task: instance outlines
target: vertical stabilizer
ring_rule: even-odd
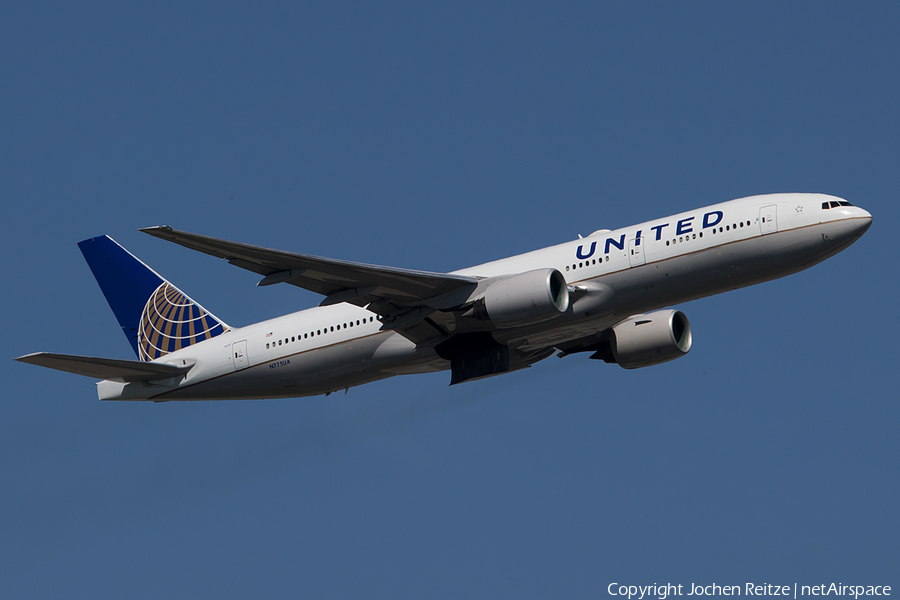
[[[78,244],[101,289],[138,358],[143,361],[150,361],[174,351],[211,338],[229,330],[228,326],[163,278],[108,236],[101,236],[82,241]]]

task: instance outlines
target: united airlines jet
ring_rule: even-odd
[[[451,385],[526,368],[555,353],[561,357],[581,352],[627,369],[656,365],[686,355],[692,347],[691,326],[683,312],[665,307],[771,280],[804,270],[846,249],[870,228],[872,215],[842,199],[827,195],[791,193],[748,197],[616,230],[600,230],[577,240],[446,274],[372,265],[273,250],[161,227],[142,229],[148,234],[222,259],[263,276],[257,285],[290,284],[324,295],[320,306],[243,327],[231,327],[105,235],[79,242],[80,248],[138,359],[131,361],[39,352],[15,360],[101,379],[96,386],[101,400],[209,400],[298,397],[328,394],[391,376],[449,370]]]

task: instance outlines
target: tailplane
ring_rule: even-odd
[[[228,326],[166,280],[108,236],[101,236],[82,241],[78,244],[101,289],[138,358],[142,361],[151,361],[174,351],[217,336],[229,330]]]
[[[17,361],[90,377],[126,383],[141,381],[155,381],[182,376],[192,368],[193,364],[189,365],[185,364],[181,366],[168,364],[100,358],[72,355],[39,352],[16,358]]]

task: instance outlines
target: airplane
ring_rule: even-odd
[[[604,229],[558,245],[448,273],[427,272],[317,257],[232,242],[160,226],[139,231],[215,257],[263,276],[257,286],[286,283],[324,295],[320,306],[242,327],[230,327],[107,236],[91,238],[77,244],[139,360],[121,360],[40,352],[18,357],[18,361],[100,379],[97,385],[100,400],[146,400],[153,401],[281,398],[325,395],[393,376],[450,370],[450,385],[524,369],[548,357],[590,352],[590,357],[633,370],[683,357],[692,347],[691,325],[683,312],[666,307],[779,278],[807,269],[849,247],[867,231],[873,221],[870,213],[836,196],[806,193],[785,193],[746,197],[611,231]]]

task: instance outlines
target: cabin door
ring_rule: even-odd
[[[777,232],[776,205],[769,205],[760,209],[760,226],[762,235]]]
[[[629,258],[630,266],[633,267],[644,265],[646,261],[644,251],[643,238],[635,238],[628,241]]]
[[[232,348],[231,349],[233,362],[235,370],[239,370],[245,368],[249,365],[247,353],[247,340],[242,340],[232,344]]]

